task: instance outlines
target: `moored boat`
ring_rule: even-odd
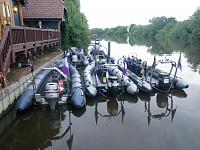
[[[50,104],[49,105],[51,109],[55,109],[55,106],[59,103],[63,104],[64,103],[70,102],[71,106],[78,109],[85,106],[86,101],[81,82],[80,74],[78,72],[72,65],[67,64],[67,67],[66,66],[67,58],[65,58],[61,61],[55,61],[57,62],[52,65],[52,67],[42,69],[38,75],[33,79],[32,83],[21,96],[17,102],[16,106],[16,110],[19,112],[23,112],[27,110],[33,106],[33,105],[48,104]],[[69,79],[71,82],[71,96],[70,94]],[[68,76],[67,76],[65,71],[67,69],[68,71]],[[69,95],[71,99],[67,101],[69,97]],[[64,70],[61,68],[65,68],[65,70]]]
[[[33,79],[32,84],[28,86],[28,87],[23,94],[22,94],[17,102],[16,106],[16,110],[19,112],[23,112],[27,110],[31,107],[33,106],[33,101],[32,101],[35,95],[33,94],[38,93],[42,90],[42,86],[43,87],[45,82],[50,75],[52,71],[50,70],[41,70],[37,76]]]
[[[91,63],[85,68],[84,73],[84,77],[85,87],[86,85],[85,89],[86,95],[93,97],[95,97],[97,93],[96,84],[94,80],[94,73],[95,67],[95,63],[94,61]]]
[[[168,72],[166,72],[160,69],[155,68],[154,66],[148,67],[148,74],[151,76],[150,81],[154,89],[161,92],[170,92],[171,90],[180,89],[184,89],[189,87],[188,83],[183,79],[177,76],[177,66],[176,62],[169,60],[160,60],[162,61],[155,62],[156,66],[160,64],[167,64],[171,65],[170,71]],[[174,69],[175,71],[175,73],[173,75],[172,73]]]
[[[114,67],[115,66],[110,66],[109,65],[108,70],[111,75],[117,76],[118,81],[122,83],[123,86],[125,86],[126,92],[131,95],[133,95],[137,93],[138,93],[138,88],[135,84],[135,83],[130,80],[127,76],[123,74],[123,72],[118,69],[118,66]]]
[[[71,98],[70,102],[72,106],[73,107],[79,109],[85,106],[86,105],[86,101],[85,94],[84,94],[81,82],[81,78],[79,73],[71,64],[69,68],[70,69],[71,79]]]
[[[138,87],[141,91],[149,93],[152,92],[152,88],[149,82],[148,83],[145,76],[145,70],[146,71],[141,64],[140,60],[139,63],[137,61],[135,57],[129,58],[123,57],[118,60],[119,68],[119,70],[123,71],[125,69],[127,70],[126,75],[127,73],[127,77],[129,77]],[[141,74],[141,72],[144,70],[143,74],[142,72]]]
[[[155,58],[154,57],[154,62],[152,66],[147,66],[147,62],[145,61],[141,62],[143,61],[134,56],[130,57],[127,58],[123,57],[122,56],[121,62],[119,63],[121,67],[120,70],[123,70],[126,65],[128,70],[127,73],[129,78],[136,83],[140,90],[147,92],[151,92],[152,90],[153,89],[162,92],[170,92],[171,90],[178,89],[184,89],[189,87],[188,83],[183,79],[179,77],[178,78],[176,74],[177,72],[177,67],[176,62],[169,60],[161,60],[156,62]],[[155,67],[159,64],[170,64],[171,66],[169,73],[159,69],[158,69]],[[172,74],[174,67],[175,69],[175,73],[174,75]]]

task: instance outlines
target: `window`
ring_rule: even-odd
[[[4,24],[2,25],[10,24],[11,22],[11,15],[10,6],[9,2],[2,2],[0,7],[3,8],[0,10],[2,10],[1,14],[2,12],[2,22],[0,22]]]

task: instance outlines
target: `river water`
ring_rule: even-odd
[[[69,110],[66,106],[62,106],[54,112],[49,111],[49,109],[45,107],[34,108],[24,114],[18,114],[13,110],[0,121],[0,150],[65,150],[69,149],[80,150],[100,150],[104,149],[125,150],[129,150],[133,149],[140,150],[148,149],[161,150],[194,150],[199,149],[200,145],[200,98],[200,75],[197,63],[195,69],[183,52],[182,54],[182,72],[178,70],[178,76],[182,77],[189,83],[190,87],[183,91],[178,91],[172,94],[167,95],[163,94],[157,94],[150,96],[141,93],[136,96],[122,96],[118,98],[118,102],[114,100],[110,101],[103,97],[98,97],[94,99],[87,99],[87,105],[85,109],[79,111]],[[117,59],[125,55],[136,53],[137,57],[147,61],[151,65],[154,58],[149,48],[145,46],[131,46],[128,44],[119,44],[111,41],[111,55]],[[162,55],[156,55],[156,59],[170,59],[177,62],[179,57],[180,52],[173,52],[172,54]],[[102,44],[107,47],[107,42],[103,40]]]

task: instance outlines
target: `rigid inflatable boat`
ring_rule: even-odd
[[[162,64],[170,64],[171,66],[170,71],[168,72],[162,71],[164,70],[157,69],[154,67],[148,67],[148,73],[151,77],[150,81],[154,89],[158,91],[165,92],[170,92],[171,90],[180,89],[184,89],[189,87],[188,83],[183,79],[179,77],[177,77],[177,67],[176,62],[169,60],[163,60],[156,62],[157,64],[155,65]],[[174,69],[175,69],[175,73],[174,75],[172,74],[173,70]],[[154,79],[154,83],[153,81]]]
[[[79,49],[75,47],[71,47],[69,50],[69,52],[67,54],[69,62],[73,65],[79,68],[80,67],[84,66],[84,64],[85,58],[83,49]]]
[[[73,107],[79,109],[85,106],[86,104],[86,100],[85,95],[83,91],[82,85],[81,84],[81,80],[79,72],[71,65],[69,67],[71,78],[71,98],[70,102],[72,106]]]
[[[125,75],[123,75],[122,70],[121,72],[118,68],[118,66],[108,66],[108,70],[111,75],[117,76],[118,81],[122,83],[123,86],[125,86],[126,92],[131,95],[133,95],[137,93],[138,93],[138,88],[133,81],[132,81]]]
[[[95,97],[97,93],[96,85],[95,80],[93,76],[94,76],[95,65],[95,61],[94,61],[91,63],[85,68],[84,73],[84,77],[85,87],[86,85],[85,89],[86,95],[90,96],[91,97]]]
[[[39,74],[35,77],[32,84],[28,86],[28,88],[23,93],[17,102],[16,106],[16,110],[20,112],[23,112],[27,110],[31,107],[33,106],[33,104],[32,99],[34,98],[34,94],[37,93],[39,93],[45,82],[50,75],[52,71],[50,70],[41,70]]]
[[[119,68],[119,70],[124,71],[122,70],[127,69],[127,77],[129,77],[138,87],[141,91],[149,93],[150,92],[152,92],[152,88],[150,84],[151,83],[148,83],[144,77],[143,78],[141,73],[142,67],[142,65],[134,63],[135,61],[131,59],[128,59],[124,57],[122,57],[122,58],[118,60]]]

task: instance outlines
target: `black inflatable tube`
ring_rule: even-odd
[[[34,97],[34,91],[32,83],[31,85],[28,86],[28,87],[23,93],[17,102],[16,106],[16,110],[19,112],[23,112],[27,110],[31,107],[32,107],[33,103],[32,100]],[[38,93],[41,89],[42,86],[45,82],[49,76],[52,71],[53,70],[42,70],[34,79],[35,88],[36,88],[35,92]]]
[[[85,106],[86,104],[86,100],[81,84],[80,74],[78,72],[72,65],[69,66],[71,77],[71,103],[72,107],[77,108],[75,109],[79,109]]]

